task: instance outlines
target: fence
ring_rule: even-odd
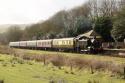
[[[103,44],[102,42],[102,47],[105,48],[125,48],[125,43],[123,42],[104,42]]]

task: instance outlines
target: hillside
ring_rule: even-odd
[[[18,26],[22,29],[25,29],[25,27],[31,25],[29,24],[2,24],[4,25],[0,25],[0,33],[6,32],[6,30],[12,26]]]

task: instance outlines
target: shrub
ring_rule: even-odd
[[[89,66],[90,62],[90,60],[86,60],[81,58],[75,57],[70,58],[72,57],[68,58],[66,62],[67,66],[69,66],[71,71],[73,71],[73,67],[80,69],[79,70]]]
[[[17,62],[20,64],[24,64],[26,62],[24,60],[20,59],[19,58]]]
[[[27,64],[32,65],[33,65],[33,62],[29,61],[28,60]]]
[[[0,62],[4,62],[4,59],[0,59]]]
[[[20,58],[16,57],[14,57],[9,61],[14,64],[17,63],[24,64],[24,60]]]
[[[92,67],[96,70],[100,70],[98,71],[102,70],[106,70],[109,66],[109,62],[102,61],[92,60],[94,61],[90,61],[92,62],[90,63]]]
[[[53,80],[50,80],[49,83],[57,83]]]
[[[31,60],[31,56],[29,55],[24,55],[21,57],[25,60]]]
[[[53,56],[50,61],[53,65],[59,67],[57,68],[61,69],[61,67],[65,65],[65,60],[64,56],[60,55],[55,55],[57,56]]]
[[[93,80],[88,80],[88,83],[99,83],[99,81]]]
[[[4,80],[0,80],[0,83],[4,83]]]
[[[110,71],[114,74],[118,74],[116,75],[122,76],[124,72],[123,71],[123,66],[114,64],[112,66],[111,64]]]
[[[15,64],[10,65],[13,67],[15,67]]]
[[[1,65],[4,67],[8,66],[7,65],[7,63],[5,62]]]
[[[75,63],[75,66],[79,68],[79,69],[83,69],[81,68],[85,67],[89,66],[90,60],[78,58],[76,58],[74,59]]]
[[[3,54],[11,54],[15,53],[15,50],[6,46],[4,46],[0,45],[0,53]]]

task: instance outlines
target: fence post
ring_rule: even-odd
[[[43,55],[43,60],[45,66],[46,64],[46,55]]]
[[[93,67],[91,64],[90,71],[91,69],[91,74],[94,74]]]

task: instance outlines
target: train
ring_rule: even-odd
[[[84,53],[82,52],[87,53],[98,53],[102,52],[103,49],[102,48],[100,42],[93,38],[94,39],[85,38],[87,39],[78,39],[74,37],[70,38],[65,38],[55,39],[39,40],[23,41],[10,42],[9,45],[11,47],[16,48],[31,49],[45,50],[60,51],[77,52]]]

